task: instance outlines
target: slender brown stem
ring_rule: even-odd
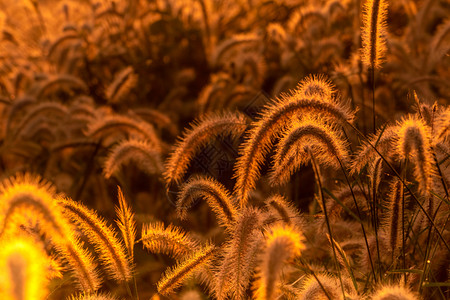
[[[341,275],[340,268],[337,258],[335,246],[333,242],[334,239],[329,221],[327,212],[327,208],[324,197],[323,193],[321,180],[320,177],[320,171],[313,155],[310,149],[308,147],[308,152],[311,158],[311,161],[317,182],[318,186],[319,194],[319,196],[322,202],[322,208],[324,212],[327,229],[329,233],[334,259],[334,260],[338,274],[339,279],[343,295],[344,300],[345,298],[345,292]]]

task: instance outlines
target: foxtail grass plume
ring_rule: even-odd
[[[238,139],[247,127],[244,115],[240,114],[214,114],[203,116],[192,124],[192,128],[184,132],[182,136],[178,141],[173,152],[169,157],[166,164],[166,170],[165,174],[166,182],[166,186],[169,188],[172,183],[179,183],[185,174],[191,161],[197,152],[209,142],[220,135],[229,134]]]
[[[274,225],[268,232],[266,238],[266,243],[259,267],[258,278],[254,285],[255,291],[255,299],[260,300],[265,300],[276,299],[280,292],[278,286],[284,265],[291,261],[300,254],[305,247],[303,243],[303,234],[291,227],[282,225]]]
[[[123,115],[114,115],[106,114],[104,115],[100,115],[89,124],[85,134],[95,138],[105,139],[113,135],[120,133],[136,138],[145,139],[149,144],[150,142],[155,150],[160,150],[162,146],[154,127],[150,124],[138,119]]]
[[[353,188],[351,189],[347,186],[343,186],[345,187],[337,188],[333,193],[332,199],[327,202],[327,207],[328,217],[332,220],[336,221],[338,220],[347,219],[350,217],[357,218],[357,212],[355,204],[355,199],[358,206],[358,210],[360,210],[361,217],[365,215],[363,215],[367,210],[367,196],[364,191],[358,188]]]
[[[161,174],[163,171],[163,164],[161,160],[161,153],[158,146],[156,146],[145,140],[129,139],[131,140],[124,140],[112,148],[105,161],[103,171],[107,179],[117,172],[118,172],[121,167],[131,162],[135,162],[135,165],[142,171],[148,174]]]
[[[397,147],[396,151],[401,159],[414,161],[414,176],[419,185],[419,189],[422,194],[427,195],[430,191],[433,172],[433,158],[431,150],[431,135],[430,128],[425,124],[423,120],[413,117],[409,117],[398,123],[398,134]]]
[[[167,270],[164,274],[160,280],[157,285],[158,292],[163,295],[168,295],[174,292],[175,289],[182,285],[184,281],[192,277],[199,270],[203,267],[207,265],[211,259],[215,256],[218,250],[213,244],[209,244],[204,247],[196,251],[181,261],[174,267]]]
[[[120,187],[118,185],[118,193],[119,207],[116,206],[116,214],[118,218],[116,222],[122,234],[123,239],[128,252],[129,259],[132,260],[134,256],[134,247],[136,235],[136,222],[134,218],[134,214],[130,206],[128,205]]]
[[[47,273],[50,266],[50,259],[45,252],[42,246],[29,237],[23,236],[10,236],[0,240],[2,246],[0,250],[0,270],[2,270],[0,274],[0,299],[11,300],[35,300],[46,299],[48,295],[48,288],[49,280]]]
[[[371,191],[373,195],[373,197],[375,197],[381,182],[383,166],[383,161],[381,157],[379,157],[372,162],[369,167],[369,176],[371,184]]]
[[[439,139],[443,139],[450,136],[450,108],[447,108],[441,113],[438,119],[437,125],[438,129],[438,137]]]
[[[387,233],[387,240],[394,259],[397,257],[398,248],[402,245],[400,244],[402,237],[402,219],[404,214],[403,209],[402,201],[405,197],[402,183],[399,178],[394,178],[390,186],[390,191],[388,203],[388,211],[385,222],[384,226]]]
[[[47,234],[50,237],[56,235],[58,236],[63,235],[65,228],[62,228],[63,224],[58,221],[64,219],[54,201],[55,191],[54,187],[49,183],[36,176],[27,173],[23,175],[20,174],[15,177],[3,181],[0,187],[0,222],[0,236],[4,235],[10,229],[14,229],[18,226],[31,220],[39,223],[42,232]]]
[[[162,222],[154,222],[156,223],[144,224],[143,226],[141,239],[144,246],[146,248],[153,253],[161,253],[172,256],[174,258],[181,259],[198,248],[198,241],[196,240],[180,228],[170,224],[166,229]]]
[[[109,276],[119,282],[126,282],[131,278],[132,274],[130,262],[126,254],[123,245],[116,235],[116,232],[100,217],[92,210],[79,203],[69,199],[61,199],[58,200],[65,213],[86,235],[90,243],[94,245]]]
[[[58,252],[68,263],[72,272],[78,283],[79,288],[85,291],[94,291],[98,289],[101,283],[96,271],[96,267],[91,256],[82,246],[74,234],[74,229],[63,214],[55,199],[54,188],[48,183],[40,179],[29,174],[23,174],[4,181],[0,187],[0,214],[1,218],[0,236],[13,233],[12,230],[23,224],[38,224],[40,230],[54,245]]]
[[[319,97],[325,101],[333,98],[335,93],[336,93],[336,89],[334,85],[327,79],[325,75],[321,74],[316,75],[309,75],[298,84],[297,89],[300,96],[307,97]]]
[[[276,138],[280,137],[284,131],[289,125],[293,117],[300,114],[304,116],[310,113],[318,115],[325,122],[329,122],[335,124],[344,124],[353,120],[355,114],[349,108],[347,104],[337,99],[324,99],[321,97],[304,97],[296,90],[287,95],[284,95],[265,108],[261,114],[260,118],[252,124],[252,129],[247,132],[246,136],[246,140],[242,145],[240,151],[240,155],[235,166],[235,173],[234,177],[236,178],[235,193],[242,207],[246,205],[249,196],[249,192],[255,187],[256,182],[260,175],[260,166],[264,163],[265,157],[269,152]]]
[[[184,184],[179,194],[177,202],[177,213],[180,218],[186,218],[188,210],[196,198],[204,198],[208,204],[216,214],[219,224],[224,225],[227,229],[231,228],[236,218],[237,210],[233,199],[225,187],[214,179],[204,176],[195,176]]]
[[[85,82],[78,77],[68,74],[58,74],[50,77],[41,84],[35,93],[36,99],[41,100],[50,94],[63,89],[71,89],[81,91],[85,94],[88,94],[89,89]]]
[[[127,67],[117,73],[113,81],[106,90],[106,97],[110,103],[117,103],[125,100],[131,89],[135,88],[138,81],[138,77],[135,73],[132,67]]]
[[[391,299],[400,300],[416,300],[420,299],[405,287],[404,287],[400,285],[396,286],[391,285],[393,286],[384,286],[380,288],[372,295],[370,299],[373,300],[393,300]]]
[[[291,174],[302,165],[310,161],[310,156],[306,149],[310,148],[317,162],[322,165],[328,165],[338,169],[341,163],[346,163],[348,156],[347,143],[335,128],[320,121],[317,118],[307,117],[299,121],[293,121],[289,128],[285,132],[278,145],[276,151],[274,158],[274,164],[270,179],[272,184],[278,184],[287,182],[290,178]]]
[[[273,222],[281,222],[287,225],[292,225],[297,227],[300,229],[305,225],[302,217],[299,212],[293,205],[282,196],[276,194],[269,197],[265,200],[265,205],[269,213],[268,217],[264,222],[270,224]]]
[[[315,276],[311,275],[308,275],[302,284],[300,292],[298,294],[296,299],[303,300],[317,299],[318,300],[344,300],[343,294],[340,282],[338,278],[325,274],[316,274]],[[356,299],[354,290],[351,281],[344,277],[343,276],[342,281],[343,287],[345,294],[346,299]]]
[[[83,293],[81,294],[77,295],[73,295],[67,300],[117,300],[118,298],[110,294],[100,293]]]
[[[362,60],[365,65],[373,69],[378,69],[380,67],[385,55],[386,49],[386,42],[385,38],[387,25],[386,21],[388,4],[386,0],[367,0],[364,5],[363,14],[362,41],[363,47]]]
[[[355,277],[353,273],[353,267],[346,253],[339,243],[336,240],[332,239],[327,233],[327,237],[330,243],[330,248],[334,247],[337,261],[344,269],[344,273],[345,275],[350,277],[352,281],[354,288],[355,292],[358,288],[357,283]]]
[[[254,272],[254,266],[256,263],[258,249],[263,239],[260,228],[262,224],[262,212],[258,209],[252,207],[248,207],[238,216],[236,223],[232,230],[230,239],[225,243],[223,258],[217,272],[214,292],[217,299],[220,300],[225,299],[230,295],[234,299],[241,299],[245,297],[245,293],[249,286],[250,280]]]

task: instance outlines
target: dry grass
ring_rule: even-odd
[[[94,0],[1,1],[0,6],[0,189],[0,299],[333,299],[450,299],[450,85],[450,7],[447,1],[322,0],[238,1],[192,0],[122,1]]]

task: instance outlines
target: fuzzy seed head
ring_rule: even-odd
[[[340,166],[339,160],[344,164],[347,160],[348,156],[347,143],[342,137],[340,133],[333,127],[312,117],[307,117],[299,121],[293,121],[290,127],[286,130],[277,147],[274,162],[273,170],[270,178],[272,184],[280,184],[288,181],[292,173],[302,165],[307,164],[310,159],[310,155],[306,149],[311,150],[316,160],[319,164],[339,168]]]
[[[398,125],[398,129],[397,152],[401,159],[410,160],[414,161],[414,175],[419,185],[419,189],[423,194],[427,194],[431,187],[431,177],[433,174],[433,159],[431,151],[431,144],[430,146],[431,137],[430,128],[426,126],[423,120],[412,117],[402,120]]]
[[[406,288],[402,286],[385,286],[381,288],[369,299],[374,300],[418,300],[418,298],[411,292]]]
[[[259,278],[255,283],[255,291],[256,299],[260,300],[265,299],[275,299],[279,293],[277,285],[278,285],[284,265],[299,255],[305,247],[303,243],[303,234],[290,226],[286,226],[281,224],[275,224],[269,231],[266,236],[266,242],[265,249],[260,266]]]
[[[2,270],[0,274],[0,298],[8,300],[32,300],[46,299],[48,292],[48,287],[49,279],[46,275],[48,269],[50,265],[50,260],[44,251],[35,241],[28,237],[22,236],[15,236],[0,240],[2,245],[0,252],[0,270]]]
[[[364,6],[363,16],[362,39],[363,48],[362,52],[362,60],[365,65],[371,68],[376,69],[380,68],[384,58],[386,50],[386,29],[387,25],[386,21],[388,4],[386,0],[367,0]]]
[[[297,87],[297,91],[300,96],[307,97],[319,97],[325,101],[330,101],[333,97],[336,91],[335,86],[327,79],[325,75],[320,74],[318,75],[309,75],[299,83]]]

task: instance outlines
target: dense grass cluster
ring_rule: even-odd
[[[276,1],[206,0],[5,0],[0,3],[0,253],[0,299],[70,299],[74,300],[155,299],[374,299],[450,299],[450,3],[446,0],[396,1],[378,0],[280,0]]]

